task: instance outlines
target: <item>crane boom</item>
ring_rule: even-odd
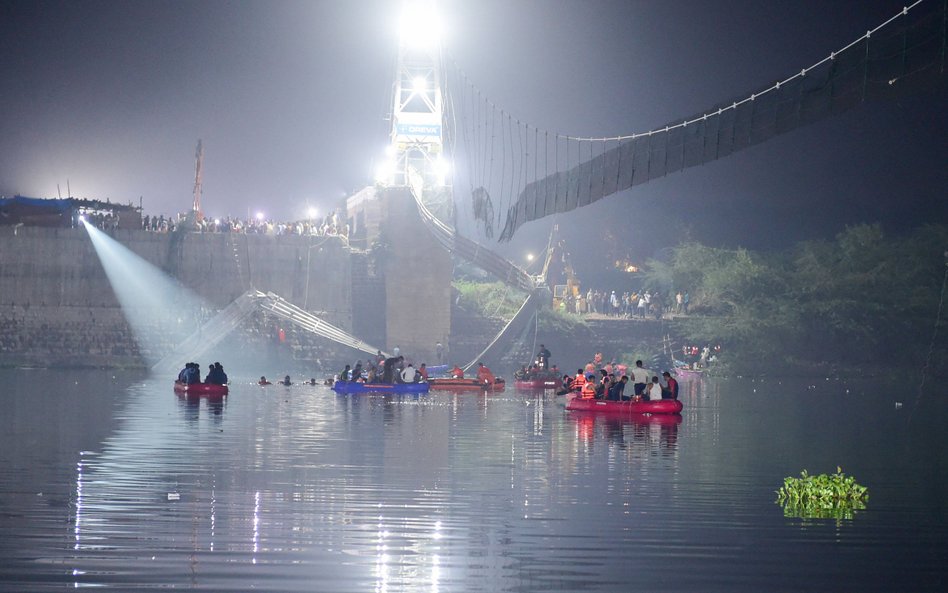
[[[199,138],[197,145],[196,152],[195,179],[193,197],[193,205],[192,209],[195,214],[197,222],[203,219],[203,214],[201,210],[200,199],[202,192],[203,158],[203,144]]]

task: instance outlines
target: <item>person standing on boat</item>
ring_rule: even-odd
[[[452,378],[459,379],[464,379],[464,373],[462,369],[456,364],[452,370],[451,373]]]
[[[410,363],[401,371],[401,378],[403,383],[412,383],[416,382],[416,372],[412,364]]]
[[[679,387],[676,379],[672,378],[669,372],[667,371],[662,373],[667,386],[663,391],[662,399],[670,399],[677,400],[678,398]]]
[[[427,382],[429,377],[427,368],[426,363],[422,363],[419,368],[418,371],[421,377],[421,381]]]
[[[478,382],[485,385],[492,386],[495,382],[495,377],[488,367],[487,367],[481,362],[478,367],[477,376]]]
[[[643,395],[646,389],[646,387],[649,381],[649,372],[643,368],[643,364],[641,360],[637,360],[632,371],[633,393],[635,395]]]
[[[350,381],[359,381],[362,379],[362,375],[363,369],[361,360],[358,360],[356,364],[351,373]]]
[[[338,376],[338,380],[342,382],[349,382],[351,375],[350,365],[347,364],[342,372]]]
[[[545,369],[549,369],[549,360],[551,356],[551,352],[541,343],[539,352],[537,354],[537,362],[540,368]]]
[[[394,378],[395,372],[395,365],[398,359],[395,357],[391,357],[384,360],[383,364],[382,379],[381,383],[387,384],[391,384],[395,382]]]

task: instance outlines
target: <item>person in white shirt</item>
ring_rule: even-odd
[[[662,389],[661,385],[657,376],[653,376],[647,392],[649,401],[658,401],[662,399]]]
[[[641,360],[637,360],[632,371],[633,395],[644,395],[649,379],[650,372],[643,368],[643,364]]]
[[[408,364],[402,372],[401,375],[402,381],[405,383],[415,383],[415,370],[412,364]]]

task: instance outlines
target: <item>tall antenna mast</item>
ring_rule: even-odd
[[[393,99],[392,126],[389,145],[386,150],[386,158],[375,176],[379,184],[395,186],[412,186],[420,197],[424,188],[445,187],[448,183],[448,165],[443,156],[443,119],[444,111],[442,87],[440,26],[432,1],[418,1],[407,7],[402,17]]]

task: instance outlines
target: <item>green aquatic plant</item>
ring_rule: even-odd
[[[852,519],[855,511],[865,509],[865,505],[868,500],[868,488],[857,483],[853,477],[843,474],[841,468],[837,466],[837,473],[831,474],[809,475],[807,471],[803,470],[800,478],[786,477],[782,487],[777,490],[777,503],[783,507],[784,515],[788,517],[839,519]]]

